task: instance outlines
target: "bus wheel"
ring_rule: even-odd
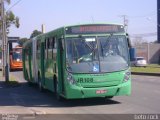
[[[107,96],[106,95],[105,100],[109,100],[113,98],[113,96]]]
[[[58,90],[58,82],[59,81],[55,80],[55,94],[56,98],[58,101],[62,101],[64,99],[59,95]]]
[[[38,77],[38,87],[40,92],[43,92],[44,90],[43,85],[42,87],[42,82],[40,77]]]

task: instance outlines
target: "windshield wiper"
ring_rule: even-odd
[[[102,47],[102,42],[100,41],[101,50],[103,59],[104,59],[104,50],[106,46],[108,46],[109,43],[113,35],[113,33],[111,33],[107,39],[105,41],[104,45]]]
[[[104,59],[104,52],[101,41],[100,40],[101,51],[103,59]]]
[[[106,46],[110,41],[113,35],[113,33],[111,33],[108,37],[104,46]]]

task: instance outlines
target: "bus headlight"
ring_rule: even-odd
[[[128,82],[126,81],[130,80],[131,76],[131,71],[130,73],[129,71],[125,73],[124,76],[123,82]]]
[[[76,82],[73,77],[74,76],[70,73],[68,73],[67,76],[67,80],[71,85],[76,84]]]

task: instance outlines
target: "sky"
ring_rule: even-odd
[[[20,18],[20,28],[18,28],[18,29],[13,26],[11,27],[9,36],[18,36],[22,38],[26,37],[29,38],[31,34],[35,29],[40,30],[41,30],[41,24],[45,24],[46,28],[46,32],[50,31],[63,26],[70,25],[88,23],[118,23],[123,24],[123,19],[120,15],[127,15],[126,19],[128,20],[128,33],[131,35],[149,33],[153,33],[157,32],[157,0],[22,0],[17,4],[13,7],[12,7],[18,0],[11,0],[11,4],[9,5],[5,5],[6,10],[11,9],[15,14],[17,16]],[[156,39],[156,37],[154,38],[149,38],[152,39]]]

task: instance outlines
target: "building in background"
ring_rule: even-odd
[[[152,64],[160,64],[160,44],[156,43],[144,43],[140,44],[133,47],[136,48],[136,56],[139,57],[144,57],[147,61],[147,63]]]

